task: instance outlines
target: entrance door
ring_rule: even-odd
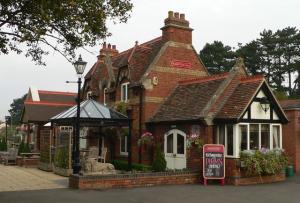
[[[174,129],[175,130],[171,130],[165,134],[164,139],[164,151],[168,169],[181,169],[186,168],[186,134],[180,130]]]

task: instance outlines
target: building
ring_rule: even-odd
[[[40,131],[44,128],[50,128],[43,126],[49,122],[50,122],[50,118],[70,107],[75,105],[75,100],[77,93],[52,91],[38,90],[34,87],[30,87],[26,98],[24,102],[23,112],[22,113],[21,120],[23,124],[21,128],[26,130],[25,142],[29,143],[33,145],[35,150],[40,151]]]
[[[289,120],[288,124],[283,126],[283,146],[290,158],[290,162],[294,165],[294,168],[296,172],[300,172],[300,99],[296,99],[292,100],[284,100],[280,101],[280,103],[286,114]]]
[[[202,162],[202,153],[194,147],[188,148],[187,144],[189,137],[193,134],[200,135],[205,143],[220,143],[225,145],[226,151],[226,176],[233,177],[239,177],[238,160],[240,151],[248,149],[271,148],[282,148],[282,124],[286,123],[287,119],[284,113],[263,76],[250,76],[240,58],[230,72],[216,75],[210,75],[199,57],[192,44],[192,33],[193,29],[189,27],[189,22],[185,19],[185,15],[170,11],[162,29],[162,36],[141,44],[136,43],[133,47],[120,53],[114,45],[104,43],[97,60],[86,75],[83,90],[85,98],[91,97],[106,105],[118,107],[125,105],[131,112],[130,116],[133,120],[132,150],[133,154],[133,162],[149,164],[153,161],[153,149],[139,146],[137,142],[143,133],[149,131],[154,135],[155,145],[160,145],[165,154],[168,169],[200,169]],[[110,149],[116,159],[126,158],[128,149],[126,136],[120,136]],[[101,143],[104,147],[112,145],[106,136]],[[86,146],[94,146],[95,142],[88,139]],[[93,133],[100,133],[96,128]]]

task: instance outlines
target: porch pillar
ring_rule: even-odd
[[[205,129],[204,142],[206,144],[213,144],[213,125],[207,125],[206,127],[205,125]]]

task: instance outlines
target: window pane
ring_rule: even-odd
[[[220,127],[219,125],[219,144],[221,144],[225,145],[225,125],[221,125]]]
[[[231,125],[227,125],[227,155],[233,155],[233,126]]]
[[[184,154],[184,136],[179,134],[177,134],[177,154]]]
[[[125,136],[121,136],[121,152],[126,152],[126,137]]]
[[[173,153],[173,134],[171,134],[167,136],[167,153]]]
[[[248,126],[246,125],[241,125],[239,126],[240,132],[239,131],[240,139],[240,151],[247,150],[247,142]]]
[[[251,124],[250,127],[250,149],[253,150],[258,150],[259,148],[259,125],[257,124]]]
[[[270,146],[270,128],[268,124],[262,124],[261,127],[261,148],[268,148],[269,150]]]
[[[273,148],[280,148],[280,134],[279,130],[280,130],[279,126],[273,126]]]

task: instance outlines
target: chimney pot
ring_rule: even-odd
[[[168,18],[172,18],[174,16],[173,11],[169,11],[168,14]]]
[[[109,43],[108,45],[108,49],[111,49],[111,44]]]
[[[138,41],[135,41],[135,46],[139,45],[138,44]]]
[[[106,46],[106,42],[104,42],[103,45],[102,49],[103,47],[105,50]]]
[[[116,45],[112,45],[112,49],[115,50],[116,50]]]
[[[179,13],[177,12],[175,12],[174,15],[175,18],[179,19]]]
[[[180,14],[180,18],[181,20],[185,20],[185,14]]]

